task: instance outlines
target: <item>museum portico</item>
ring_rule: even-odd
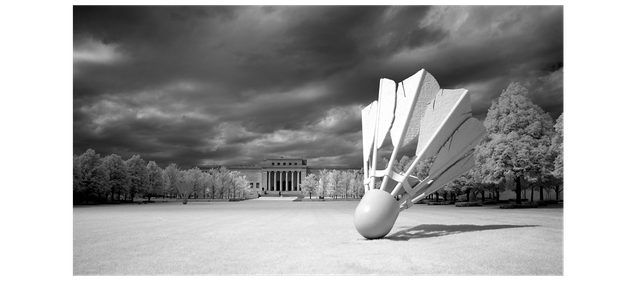
[[[307,167],[306,160],[298,158],[265,158],[262,163],[262,177],[264,182],[265,192],[275,191],[279,192],[284,191],[301,191],[302,179],[306,177],[307,171]]]
[[[278,170],[274,171],[266,171],[266,191],[301,191],[302,177],[303,179],[302,171],[294,170],[296,171],[281,171]]]

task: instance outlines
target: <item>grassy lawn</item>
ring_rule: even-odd
[[[563,275],[563,208],[554,207],[516,210],[499,210],[497,206],[467,207],[416,205],[401,213],[392,231],[384,240],[366,240],[358,234],[353,225],[353,214],[358,202],[354,201],[300,202],[251,200],[238,202],[191,202],[187,205],[177,202],[164,203],[75,206],[73,210],[73,275],[128,275],[239,274],[274,275],[319,274],[454,275]]]

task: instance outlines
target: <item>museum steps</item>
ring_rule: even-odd
[[[284,191],[280,193],[281,192],[275,191],[268,191],[266,195],[262,194],[261,193],[261,197],[280,197],[278,196],[287,197],[296,197],[303,196],[303,192],[299,191]]]

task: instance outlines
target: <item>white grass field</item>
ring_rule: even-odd
[[[353,214],[358,201],[308,202],[250,200],[238,202],[194,202],[184,205],[180,202],[86,206],[75,206],[73,210],[73,275],[371,275],[563,275],[563,208],[551,206],[533,209],[500,209],[496,206],[466,207],[417,205],[401,213],[393,229],[385,239],[367,240],[359,235],[353,226]]]

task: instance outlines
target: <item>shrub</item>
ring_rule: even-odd
[[[534,202],[524,202],[520,204],[511,204],[501,205],[500,208],[503,209],[507,209],[526,208],[537,208],[538,206],[538,204]]]
[[[439,202],[433,201],[429,202],[427,202],[427,205],[448,205],[455,204],[455,201],[441,201]]]
[[[459,202],[455,203],[455,206],[458,207],[465,207],[478,206],[482,206],[482,202],[480,201],[477,201],[473,202]]]

